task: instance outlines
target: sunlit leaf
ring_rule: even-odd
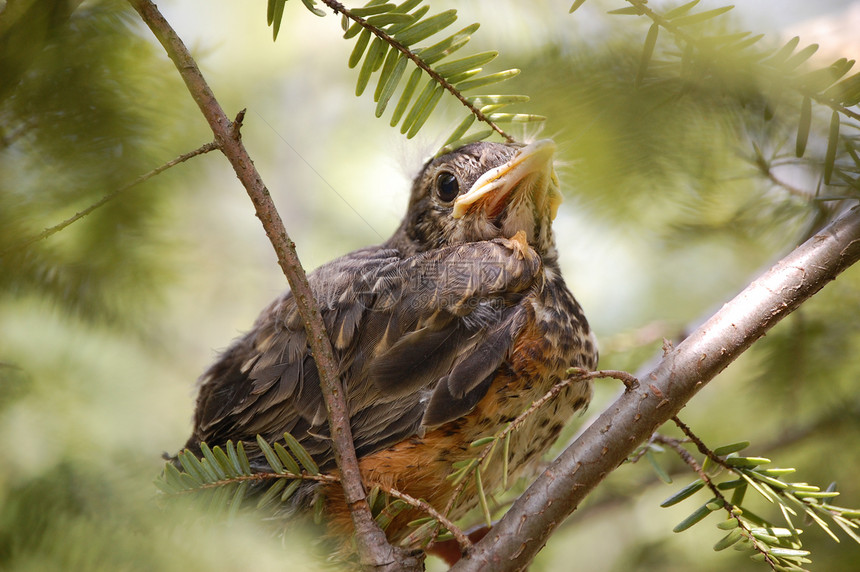
[[[653,53],[657,41],[659,29],[659,25],[655,23],[649,28],[643,48],[638,69],[634,82],[634,86],[639,87],[643,80]]]
[[[478,469],[475,473],[476,489],[481,509],[487,526],[492,526],[492,521],[488,503],[484,489],[482,479],[482,471]]]
[[[825,184],[830,184],[835,165],[836,153],[839,142],[840,120],[840,114],[836,111],[832,111],[828,137],[828,143],[824,163],[824,180]]]
[[[370,16],[383,13],[388,12],[394,9],[396,5],[392,3],[369,5],[364,7],[350,8],[349,12],[355,16],[364,18]]]
[[[363,56],[369,42],[371,33],[368,29],[364,28],[359,36],[348,60],[348,67],[353,68],[360,62]]]
[[[216,446],[212,450],[214,456],[217,460],[218,464],[228,477],[237,477],[241,475],[239,468],[231,462],[226,453],[220,447]]]
[[[453,84],[454,82],[460,91],[467,91],[500,82],[514,77],[520,74],[520,69],[509,69],[470,80],[461,81],[459,78],[450,78]]]
[[[640,15],[644,13],[642,9],[638,7],[634,6],[633,6],[612,10],[608,12],[608,14],[615,15]]]
[[[731,500],[730,501],[732,505],[737,506],[742,506],[744,498],[748,487],[746,483],[743,483],[742,485],[735,488],[734,489]]]
[[[663,482],[668,483],[672,483],[672,479],[659,462],[653,452],[649,449],[645,454],[646,459],[647,459],[658,476]]]
[[[471,35],[479,28],[480,24],[475,23],[446,38],[435,44],[417,51],[417,55],[428,65],[432,64],[455,52],[467,44],[471,40]]]
[[[422,69],[415,69],[410,76],[401,94],[397,105],[391,117],[390,124],[393,127],[397,125],[410,102],[420,80],[422,75]]]
[[[360,96],[366,88],[370,80],[371,75],[381,67],[385,59],[388,46],[382,39],[377,37],[372,42],[359,72],[355,92],[356,96]]]
[[[688,498],[703,488],[706,484],[700,479],[699,479],[689,484],[676,493],[665,500],[659,505],[662,507],[667,507],[672,506]]]
[[[468,56],[463,58],[444,63],[436,67],[436,72],[442,76],[447,78],[472,69],[480,67],[498,57],[498,51],[487,51]]]
[[[284,468],[276,454],[269,444],[259,435],[257,435],[257,442],[269,465],[275,473],[283,473],[285,472]]]
[[[283,15],[284,8],[286,0],[269,0],[269,10],[271,14],[270,20],[270,24],[273,28],[273,40],[276,40],[278,35]]]
[[[276,442],[273,444],[273,448],[279,459],[283,464],[287,472],[289,472],[297,475],[301,473],[301,468],[295,460],[283,446]]]
[[[735,528],[713,546],[714,551],[720,551],[725,549],[733,545],[743,537],[743,531],[739,528]]]
[[[586,0],[575,0],[573,4],[569,10],[569,14],[575,12],[578,8],[582,6]]]
[[[402,121],[400,130],[402,134],[406,134],[418,118],[421,113],[429,103],[438,85],[438,84],[430,78],[425,84],[423,89],[415,100],[409,112]]]
[[[857,73],[831,87],[824,95],[841,103],[847,107],[851,107],[860,103],[860,73]]]
[[[766,36],[763,34],[757,34],[725,47],[723,53],[739,52],[748,48],[757,43]],[[764,55],[754,55],[750,58],[753,60],[758,60],[763,59]]]
[[[479,96],[472,96],[467,98],[468,101],[477,107],[493,104],[494,105],[505,105],[517,103],[524,103],[529,101],[529,97],[524,95],[481,95]]]
[[[706,11],[678,17],[672,20],[672,24],[676,26],[687,26],[701,23],[724,14],[734,8],[733,4]]]
[[[413,18],[409,21],[405,21],[401,23],[392,24],[387,31],[392,36],[412,25],[417,22],[426,15],[430,8],[429,6],[423,6],[409,15]]]
[[[206,483],[212,480],[206,472],[195,455],[186,450],[178,454],[178,459],[186,472],[202,483]]]
[[[475,132],[466,136],[443,147],[437,152],[437,156],[450,152],[467,144],[486,139],[491,136],[494,132],[492,129],[487,129],[481,131]]]
[[[315,0],[302,0],[303,3],[308,10],[312,13],[320,17],[324,17],[326,15],[325,12],[315,7]]]
[[[411,138],[414,137],[427,120],[432,112],[435,108],[442,96],[444,89],[441,85],[436,85],[428,101],[420,110],[417,116],[410,127],[407,133],[407,138]]]
[[[424,0],[406,0],[398,5],[392,12],[399,12],[404,13],[409,12],[421,3]]]
[[[300,479],[295,479],[289,482],[289,483],[283,491],[280,498],[280,502],[285,502],[291,498],[293,494],[297,491],[302,482]]]
[[[262,508],[270,504],[281,492],[288,483],[288,479],[284,478],[277,478],[273,484],[267,490],[258,500],[257,504],[257,508]]]
[[[389,49],[378,78],[376,88],[374,92],[374,101],[378,103],[394,71],[397,64],[401,59],[405,59],[405,55],[394,49]],[[399,81],[399,75],[394,81]],[[393,92],[396,82],[391,91]]]
[[[543,116],[532,114],[492,113],[487,116],[489,120],[495,123],[507,123],[511,122],[524,123],[540,121],[544,121],[547,119]]]
[[[227,512],[228,518],[234,518],[240,509],[242,505],[246,495],[249,483],[246,481],[238,484],[235,488]]]
[[[247,473],[237,453],[236,448],[231,439],[226,443],[227,455],[232,465],[239,474],[242,475],[250,474],[250,469]]]
[[[463,137],[468,130],[474,122],[476,118],[474,114],[469,114],[458,126],[445,142],[443,145],[443,148],[456,141]]]
[[[312,475],[319,475],[320,471],[318,466],[312,457],[302,445],[298,441],[298,440],[289,433],[284,433],[284,439],[287,446],[305,470]]]
[[[810,97],[804,97],[802,101],[801,110],[798,127],[795,152],[797,157],[802,157],[805,152],[810,131],[812,115],[812,105]]]
[[[201,443],[200,448],[205,460],[208,461],[205,465],[216,478],[216,479],[221,480],[225,479],[227,475],[226,471],[221,467],[214,454],[206,443]]]
[[[785,62],[791,55],[799,43],[800,39],[798,35],[791,39],[772,56],[766,60],[766,63],[773,66],[778,66]]]
[[[244,451],[244,445],[242,441],[238,441],[236,446],[237,456],[241,465],[243,469],[243,473],[247,475],[252,473],[247,455]]]
[[[502,468],[502,485],[503,489],[507,489],[508,481],[509,466],[510,444],[510,431],[505,435],[502,454],[503,465]]]
[[[827,88],[840,79],[850,70],[854,62],[846,59],[842,58],[830,66],[807,73],[798,78],[798,83],[807,89],[816,92],[820,91]]]
[[[692,0],[673,9],[665,13],[664,17],[669,20],[682,16],[686,14],[694,7],[698,4],[700,0]]]
[[[713,512],[708,506],[709,502],[699,508],[673,528],[673,532],[678,533],[688,529],[704,519]]]
[[[395,39],[402,44],[407,46],[418,42],[429,37],[443,29],[454,22],[457,18],[456,10],[452,9],[440,13],[420,21],[395,34]]]
[[[783,68],[789,70],[797,67],[811,57],[819,48],[818,44],[812,44],[807,46],[787,59],[782,65]]]
[[[325,504],[325,496],[319,492],[314,499],[313,512],[313,522],[316,524],[322,524],[324,518]]]
[[[405,55],[400,54],[397,60],[393,70],[386,79],[384,84],[382,84],[382,77],[380,77],[380,85],[382,85],[382,89],[377,88],[378,93],[377,102],[375,113],[377,117],[381,117],[385,110],[387,105],[400,81],[407,66],[407,59]],[[390,54],[395,54],[394,50],[391,50]]]
[[[742,441],[727,445],[716,448],[713,452],[716,456],[721,457],[729,454],[738,452],[750,446],[750,441]]]
[[[367,23],[373,26],[380,28],[394,24],[400,24],[404,25],[412,22],[416,19],[414,15],[391,12],[377,15],[367,18]]]

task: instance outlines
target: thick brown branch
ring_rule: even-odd
[[[374,521],[367,503],[353,443],[348,414],[341,383],[336,374],[337,369],[330,341],[293,243],[289,237],[267,189],[242,142],[238,127],[243,113],[238,116],[236,124],[229,120],[184,44],[151,0],[128,0],[160,42],[178,70],[190,93],[202,112],[214,134],[217,145],[230,162],[252,201],[259,218],[276,252],[279,264],[287,278],[306,328],[309,344],[319,372],[322,391],[327,409],[335,458],[341,473],[345,498],[350,509],[356,532],[357,546],[362,563],[377,569],[403,569],[399,566],[400,552],[389,544],[384,534]]]
[[[860,258],[860,207],[854,207],[805,242],[750,285],[674,349],[670,350],[649,374],[640,378],[641,387],[625,392],[569,447],[544,471],[483,540],[474,545],[468,556],[451,570],[464,571],[488,570],[501,571],[524,569],[543,546],[553,531],[597,485],[660,426],[672,417],[705,385],[778,322]]]

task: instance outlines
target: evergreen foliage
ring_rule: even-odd
[[[483,67],[497,57],[498,51],[487,51],[453,60],[445,59],[466,45],[480,26],[476,22],[429,46],[413,47],[450,26],[457,20],[457,10],[451,9],[427,17],[430,8],[419,0],[407,0],[398,5],[380,0],[370,0],[364,7],[349,9],[337,2],[322,0],[324,4],[341,13],[345,39],[357,38],[348,62],[350,68],[360,67],[355,94],[361,96],[368,86],[373,75],[379,72],[373,97],[376,104],[375,115],[381,118],[398,87],[403,85],[390,119],[391,127],[400,126],[400,132],[410,138],[414,137],[427,121],[446,92],[457,99],[469,112],[447,139],[436,155],[442,154],[471,142],[483,140],[496,133],[511,143],[514,139],[498,126],[503,123],[544,121],[546,117],[530,114],[502,112],[509,105],[527,102],[529,98],[521,94],[467,96],[463,93],[510,79],[518,75],[521,70],[513,69],[482,75]],[[277,39],[286,0],[268,0],[268,24],[273,27],[273,37]],[[314,7],[315,0],[303,0],[306,7],[315,15],[324,16],[324,12]],[[470,132],[476,120],[489,128]],[[406,81],[402,82],[408,68],[413,68]]]
[[[184,95],[123,2],[16,1],[4,3],[0,26],[0,433],[10,455],[0,474],[0,569],[112,569],[141,566],[157,569],[237,569],[250,563],[301,569],[300,543],[291,543],[287,565],[255,512],[242,510],[255,483],[264,491],[253,502],[275,510],[307,480],[330,481],[286,436],[284,443],[260,443],[273,471],[253,473],[240,444],[210,444],[199,458],[183,452],[179,468],[168,464],[156,485],[173,497],[156,512],[148,483],[157,468],[152,432],[165,418],[182,429],[161,442],[180,442],[190,404],[168,413],[170,386],[193,377],[210,354],[193,344],[194,323],[184,335],[165,319],[156,344],[129,334],[158,319],[156,301],[175,279],[175,245],[162,232],[172,224],[194,233],[213,223],[197,212],[178,221],[164,184],[178,182],[175,174],[157,177],[159,187],[127,194],[48,240],[23,247],[22,242],[120,188],[177,152],[174,144],[188,136]],[[563,255],[579,251],[578,225],[605,224],[641,264],[628,274],[600,274],[601,290],[624,283],[639,296],[611,300],[611,311],[588,311],[601,333],[603,366],[635,371],[700,313],[723,299],[757,269],[810,234],[846,204],[855,204],[860,188],[860,76],[849,58],[818,64],[815,47],[796,38],[784,43],[738,27],[729,6],[704,9],[695,1],[657,10],[642,0],[575,1],[567,25],[574,26],[581,7],[609,7],[611,31],[599,44],[560,45],[556,39],[518,56],[566,157],[577,157],[562,180],[575,182],[575,205],[557,221]],[[536,571],[570,563],[572,549],[584,569],[733,570],[741,561],[721,549],[735,547],[775,569],[844,569],[857,561],[857,543],[832,544],[834,538],[857,540],[857,499],[860,339],[853,319],[860,311],[860,279],[852,270],[811,300],[753,348],[683,413],[707,443],[746,440],[765,457],[741,455],[740,443],[705,453],[696,480],[671,496],[659,512],[660,480],[688,479],[694,465],[664,453],[687,438],[655,440],[640,451],[650,463],[626,464],[578,510],[535,564]],[[472,95],[472,91],[516,75],[516,69],[481,75],[497,51],[450,57],[472,39],[478,23],[451,33],[457,13],[409,0],[400,4],[372,1],[360,9],[322,2],[341,16],[358,95],[373,94],[377,113],[412,138],[440,108],[468,104],[464,119],[443,150],[493,134],[510,138],[499,125],[539,118],[506,110],[529,99],[520,95]],[[492,520],[523,490],[523,482],[506,482],[509,492],[484,490],[481,474],[487,463],[505,463],[510,453],[509,429],[473,443],[474,459],[452,468],[451,483],[476,483],[480,503],[463,524]],[[409,544],[453,537],[441,506],[414,522]],[[398,499],[396,490],[371,489],[373,515],[383,524],[421,499]],[[227,517],[183,526],[181,497]],[[598,248],[569,260],[565,275],[586,285],[587,257],[613,257]],[[792,480],[790,469],[772,468],[769,457],[794,467],[811,482],[838,482],[841,492]],[[284,42],[284,1],[271,0],[267,19]],[[618,549],[591,566],[585,549],[608,540]],[[195,259],[182,274],[221,263],[219,250],[211,261]],[[593,410],[605,403],[615,385],[599,384]],[[692,526],[714,512],[724,515],[716,529]],[[200,282],[225,281],[223,268]],[[700,548],[714,544],[719,553],[702,558]],[[326,13],[312,0],[302,1],[317,16]],[[201,186],[197,178],[184,180],[184,190]],[[191,139],[181,152],[207,140]]]
[[[52,300],[59,307],[90,318],[140,319],[144,304],[157,301],[158,285],[166,279],[170,268],[159,245],[167,239],[153,228],[153,222],[167,214],[166,193],[133,194],[110,204],[88,217],[86,229],[71,227],[55,240],[26,245],[27,239],[126,184],[161,161],[159,147],[177,134],[166,125],[180,107],[167,94],[161,102],[147,101],[140,86],[146,82],[168,94],[176,79],[162,77],[151,64],[155,50],[134,32],[135,23],[121,2],[97,2],[73,10],[68,0],[52,0],[44,5],[32,2],[11,3],[4,14],[0,64],[0,172],[0,290]]]

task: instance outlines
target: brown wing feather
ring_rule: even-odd
[[[540,269],[538,255],[506,239],[450,246],[405,259],[393,250],[364,249],[328,263],[308,277],[331,337],[350,405],[353,432],[358,452],[364,456],[417,433],[423,424],[437,424],[468,412],[486,391],[488,374],[505,359],[519,324],[515,306]],[[193,434],[187,446],[196,450],[202,440],[214,445],[230,439],[253,441],[258,433],[268,440],[276,440],[289,430],[325,468],[334,464],[318,375],[292,295],[288,292],[264,311],[250,332],[235,342],[203,376]],[[505,272],[482,282],[480,265],[504,266]],[[442,414],[426,415],[429,402]],[[452,261],[462,271],[445,273]]]

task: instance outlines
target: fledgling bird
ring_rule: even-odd
[[[596,368],[597,350],[586,318],[561,276],[551,224],[562,198],[552,163],[555,145],[547,139],[527,145],[478,142],[429,161],[414,180],[406,216],[392,237],[381,245],[361,249],[325,264],[308,277],[331,339],[347,401],[355,446],[367,490],[379,483],[423,500],[441,511],[452,496],[452,464],[475,457],[471,442],[499,431],[560,381],[569,367]],[[282,441],[285,431],[297,438],[324,471],[336,471],[318,373],[292,293],[287,292],[262,311],[253,328],[229,347],[202,377],[192,434],[185,447],[199,453],[201,441],[213,446],[242,439],[255,470],[270,469],[254,440],[258,434],[269,442]],[[534,467],[573,413],[586,407],[591,397],[590,381],[576,381],[511,434],[509,469],[515,477]],[[349,535],[353,526],[339,486],[306,482],[296,501],[310,504],[313,495],[324,494],[329,531]],[[423,515],[412,509],[401,512],[385,530],[392,541],[401,541],[410,531],[405,524]],[[449,516],[455,520],[478,502],[473,479]],[[492,463],[481,473],[484,488],[491,491],[500,484],[502,462]]]

